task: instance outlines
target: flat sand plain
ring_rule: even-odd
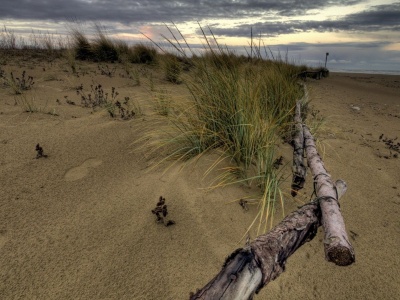
[[[187,299],[190,292],[205,285],[220,269],[227,255],[244,244],[240,239],[256,215],[257,207],[252,205],[247,212],[234,200],[257,194],[257,190],[241,186],[232,186],[221,189],[207,190],[213,176],[203,177],[214,157],[207,155],[196,163],[181,169],[178,163],[165,172],[163,168],[151,168],[151,156],[136,144],[143,136],[143,129],[151,126],[155,114],[150,105],[155,94],[150,89],[168,90],[172,99],[186,97],[185,86],[165,83],[159,70],[149,67],[134,66],[141,79],[141,86],[135,85],[134,80],[126,77],[122,66],[117,65],[112,77],[102,75],[96,64],[79,63],[77,76],[72,74],[66,60],[52,61],[12,58],[1,69],[21,76],[23,70],[35,79],[32,88],[16,98],[8,86],[1,85],[0,93],[0,299]],[[356,263],[348,267],[338,267],[324,260],[322,228],[312,241],[301,247],[288,261],[285,272],[261,291],[255,299],[397,299],[400,294],[400,159],[397,151],[388,149],[400,135],[400,76],[332,73],[330,77],[319,81],[307,80],[314,111],[328,119],[317,135],[327,169],[335,179],[341,178],[348,183],[348,191],[340,204],[349,235],[356,252]],[[111,119],[105,110],[94,110],[66,103],[67,99],[79,104],[81,100],[74,89],[82,84],[85,92],[90,92],[90,84],[101,84],[108,93],[114,86],[122,98],[127,96],[141,104],[144,115],[127,121]],[[157,223],[151,212],[161,194],[166,198],[170,217],[177,223],[167,228]],[[286,197],[286,214],[310,197],[312,190],[310,182],[297,200]],[[290,170],[291,152],[289,145],[281,145],[280,150]],[[36,159],[35,145],[41,145],[47,158]],[[36,113],[23,112],[27,100],[34,104]],[[275,220],[282,220],[282,211],[278,209]]]

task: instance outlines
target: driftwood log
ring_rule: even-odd
[[[337,191],[331,177],[325,168],[322,160],[317,151],[314,139],[307,126],[303,125],[306,155],[308,165],[313,175],[314,181],[314,189],[316,196],[320,199],[320,203],[322,215],[322,224],[325,232],[324,243],[326,259],[340,266],[346,266],[352,264],[355,260],[354,250],[349,241],[345,228],[345,224],[339,207]]]
[[[296,105],[294,121],[295,121],[295,132],[293,140],[294,153],[293,156],[293,169],[292,196],[296,195],[298,190],[302,188],[305,182],[306,170],[303,160],[304,149],[305,149],[308,165],[313,175],[314,181],[314,191],[317,197],[321,198],[322,223],[325,233],[324,246],[327,260],[341,266],[351,265],[355,260],[355,256],[354,251],[348,239],[343,218],[340,211],[336,190],[330,176],[324,166],[324,164],[317,151],[314,139],[307,126],[303,125],[301,118],[301,101],[297,101]]]
[[[318,227],[323,224],[325,232],[324,246],[326,259],[340,266],[347,266],[355,261],[354,251],[348,239],[344,224],[343,218],[340,212],[338,201],[347,189],[345,182],[340,180],[333,183],[330,176],[327,172],[315,146],[315,142],[308,128],[301,122],[301,105],[298,101],[296,108],[296,115],[295,120],[296,132],[293,144],[294,148],[294,163],[293,167],[294,173],[292,189],[296,192],[304,186],[306,168],[303,162],[303,155],[305,150],[308,163],[314,177],[314,188],[317,199],[301,207],[289,215],[268,233],[258,237],[244,248],[237,249],[227,259],[220,272],[203,288],[190,296],[190,300],[199,299],[252,299],[257,292],[271,281],[277,278],[284,270],[287,259],[300,247],[305,243],[313,239],[317,232]],[[295,178],[299,174],[299,178]]]
[[[324,77],[328,77],[329,75],[329,70],[325,68],[322,69],[317,71],[303,71],[297,74],[296,77],[304,80],[308,77],[319,80],[320,79]]]
[[[282,221],[270,231],[266,234],[258,237],[246,247],[238,249],[231,254],[226,260],[221,271],[203,288],[190,296],[190,300],[199,299],[220,299],[239,300],[252,299],[257,292],[271,281],[277,278],[285,269],[285,265],[288,258],[301,246],[314,238],[321,223],[321,212],[319,204],[319,198],[305,205],[290,214]],[[344,181],[339,180],[335,183],[339,198],[344,194],[347,188]]]
[[[306,176],[306,166],[304,162],[304,145],[303,124],[301,116],[301,106],[300,102],[297,102],[295,113],[294,122],[294,134],[292,142],[293,150],[294,148],[293,155],[293,176],[291,188],[291,194],[294,198],[297,195],[298,191],[304,187]]]

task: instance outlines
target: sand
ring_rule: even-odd
[[[240,240],[256,214],[256,205],[245,211],[235,200],[258,193],[255,189],[242,186],[233,186],[213,190],[207,189],[214,173],[204,179],[204,174],[215,157],[208,155],[182,169],[179,163],[164,173],[164,167],[151,168],[151,155],[138,145],[143,137],[143,128],[150,127],[155,117],[150,105],[154,95],[150,90],[149,78],[153,78],[156,89],[168,89],[172,97],[184,97],[187,93],[183,85],[176,86],[165,82],[157,69],[134,66],[141,75],[141,86],[135,86],[134,81],[124,76],[122,67],[118,65],[112,78],[101,74],[96,64],[79,63],[79,76],[73,75],[66,61],[12,58],[1,69],[21,76],[23,70],[35,80],[32,90],[22,92],[25,99],[34,103],[36,112],[24,112],[23,98],[15,98],[9,87],[0,86],[0,299],[187,299],[190,293],[208,282],[220,269],[226,256],[245,243]],[[348,267],[338,267],[324,260],[322,228],[314,240],[300,248],[288,261],[285,272],[261,291],[255,299],[396,299],[400,294],[400,161],[396,151],[388,149],[383,140],[400,137],[400,76],[331,73],[329,78],[318,81],[308,80],[312,104],[327,121],[317,137],[325,152],[323,157],[327,168],[334,178],[344,179],[348,185],[348,192],[340,203],[348,232],[356,252],[356,263]],[[80,100],[74,89],[81,84],[89,92],[90,84],[100,84],[109,92],[114,86],[122,98],[128,96],[141,105],[145,115],[127,121],[111,119],[105,110],[98,111],[67,104],[66,98],[79,104]],[[160,195],[165,196],[170,218],[177,223],[169,228],[156,223],[152,211]],[[286,196],[286,214],[310,197],[312,189],[308,185],[297,201]],[[286,163],[290,164],[291,154],[289,145],[281,145],[280,150]],[[35,145],[41,144],[47,157],[36,159]],[[278,209],[275,220],[282,220],[282,211]]]

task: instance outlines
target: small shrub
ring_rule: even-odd
[[[96,25],[96,36],[92,42],[92,44],[82,31],[76,28],[72,29],[72,48],[75,53],[75,58],[79,60],[87,60],[99,62],[113,62],[118,61],[119,57],[119,50],[121,47],[109,38],[103,31],[99,25]]]
[[[0,72],[0,78],[2,78],[4,82],[4,85],[9,87],[18,95],[23,93],[21,92],[31,89],[35,82],[33,81],[33,77],[31,76],[26,76],[26,71],[23,71],[21,77],[14,77],[14,76],[13,72],[10,72],[10,76],[9,77],[5,76],[4,72]]]
[[[73,46],[72,46],[75,52],[75,58],[79,60],[92,60],[94,55],[92,47],[88,39],[82,32],[77,29],[73,29],[72,32],[72,40]]]
[[[103,107],[111,101],[115,100],[119,93],[115,91],[115,87],[112,87],[111,97],[110,101],[108,98],[109,94],[105,92],[101,84],[95,85],[91,85],[91,93],[87,94],[85,93],[83,89],[83,85],[82,84],[76,88],[76,91],[77,95],[81,96],[81,105],[84,107],[93,107],[91,108],[99,107]]]
[[[141,115],[141,110],[139,106],[132,103],[131,102],[129,97],[125,97],[123,102],[118,101],[117,98],[119,94],[114,87],[111,88],[111,92],[110,94],[104,91],[103,86],[99,84],[97,85],[91,85],[91,93],[85,93],[82,84],[76,88],[77,95],[81,96],[81,105],[84,107],[92,107],[90,108],[102,107],[106,109],[110,116],[110,117],[114,118],[119,117],[124,120],[127,120],[139,115]],[[75,105],[75,103],[67,99],[67,95],[65,97],[68,104]]]
[[[119,116],[120,118],[124,120],[128,120],[133,118],[138,115],[141,115],[141,111],[139,107],[134,105],[130,105],[130,99],[129,97],[125,97],[124,101],[122,103],[118,101],[111,103],[107,106],[107,110],[109,114],[112,118]],[[118,114],[116,114],[117,109],[118,110]]]
[[[93,42],[93,44],[92,48],[94,53],[94,60],[97,61],[101,62],[105,61],[114,62],[118,60],[118,52],[117,47],[112,40],[108,38],[101,28],[100,26],[96,26],[97,35]]]
[[[171,220],[166,221],[168,220],[166,218],[168,214],[167,204],[166,206],[165,201],[166,200],[164,197],[160,196],[155,208],[151,211],[156,217],[156,221],[157,223],[161,223],[165,225],[167,227],[175,224],[175,221]]]
[[[98,69],[100,70],[101,75],[104,75],[110,77],[110,78],[114,76],[116,69],[116,67],[115,67],[111,69],[110,69],[108,65],[98,65]]]
[[[49,156],[45,154],[44,155],[44,151],[43,148],[39,145],[41,144],[37,144],[35,148],[36,153],[37,151],[36,159],[42,158],[46,158]]]
[[[157,52],[155,48],[151,46],[149,46],[142,44],[138,44],[134,46],[131,48],[130,62],[134,63],[149,64],[155,63],[157,56]]]

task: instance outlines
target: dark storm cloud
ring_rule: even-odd
[[[383,30],[400,31],[400,3],[396,3],[389,5],[381,5],[373,6],[368,10],[348,15],[338,20],[310,21],[269,22],[261,22],[250,24],[245,24],[237,27],[229,28],[223,28],[213,27],[213,31],[215,35],[238,36],[248,37],[250,33],[250,27],[253,27],[253,32],[257,33],[261,32],[265,35],[276,36],[276,35],[311,31],[324,32],[343,31],[372,31]]]
[[[374,6],[369,10],[358,13],[346,15],[343,19],[336,21],[308,22],[304,22],[302,30],[309,30],[313,29],[319,31],[323,31],[346,30],[355,31],[359,30],[366,31],[387,30],[398,31],[400,30],[400,3],[395,3],[390,5],[384,5]]]
[[[225,18],[232,19],[236,18],[261,16],[270,15],[290,16],[302,14],[313,9],[321,9],[336,5],[351,5],[362,2],[363,0],[265,0],[187,0],[183,1],[137,0],[138,1],[124,0],[39,0],[1,0],[0,18],[11,19],[64,21],[74,19],[81,21],[107,21],[125,23],[144,22],[148,23],[155,22],[170,22],[199,21],[212,18]]]
[[[395,3],[390,5],[383,5],[375,6],[370,10],[366,11],[356,14],[352,14],[347,16],[344,21],[347,23],[346,26],[354,26],[354,27],[368,30],[383,29],[391,29],[400,30],[400,3]]]

